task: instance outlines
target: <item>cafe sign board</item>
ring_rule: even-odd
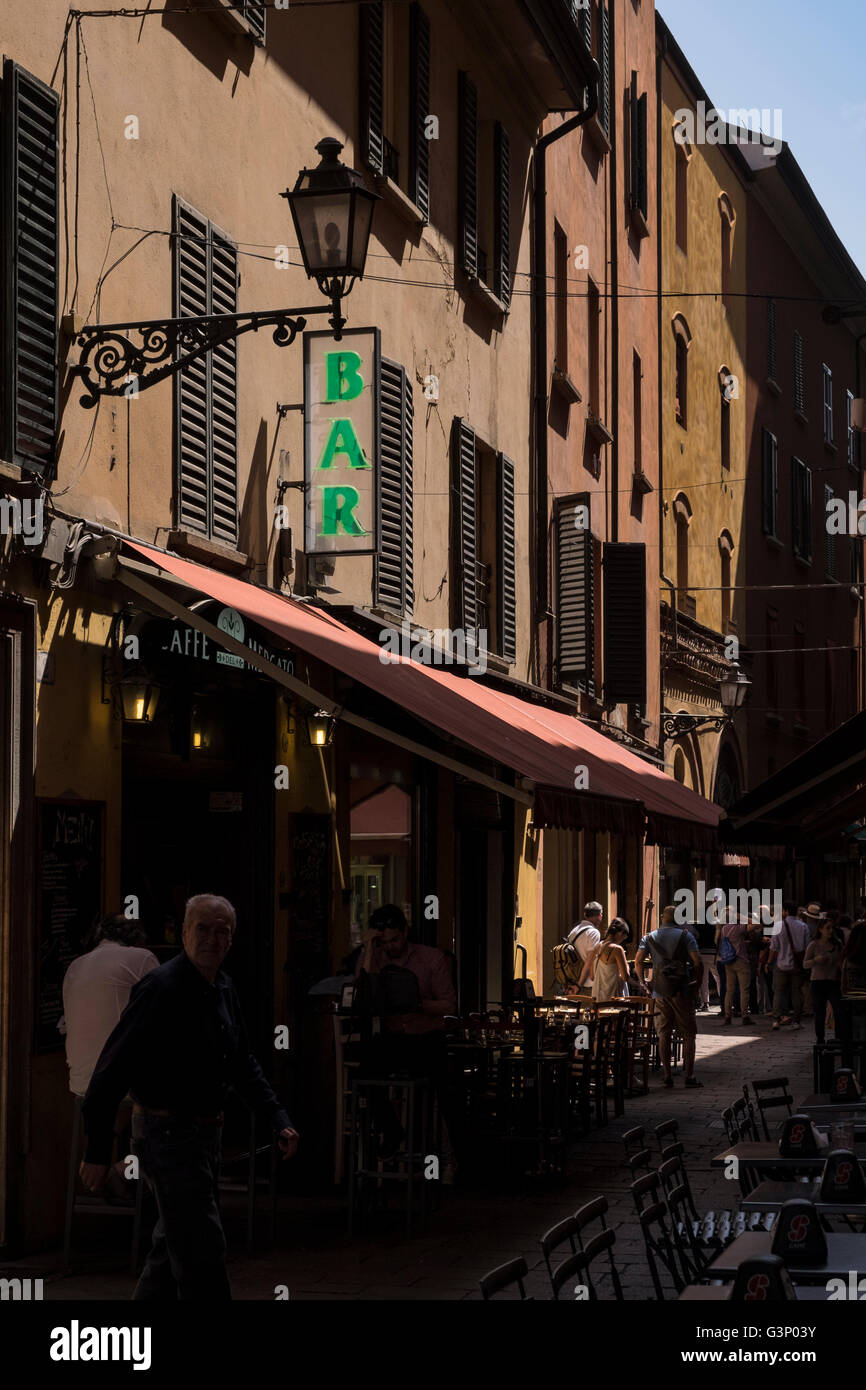
[[[380,336],[378,328],[364,328],[345,331],[338,343],[330,332],[307,332],[304,337],[305,501],[305,549],[308,554],[372,554],[379,550],[379,410]]]

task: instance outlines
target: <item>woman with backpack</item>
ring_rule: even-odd
[[[592,998],[598,1001],[624,997],[628,997],[628,964],[623,943],[629,939],[630,929],[623,919],[617,917],[612,919],[602,940],[593,950],[585,963],[581,978],[581,984],[591,981]]]

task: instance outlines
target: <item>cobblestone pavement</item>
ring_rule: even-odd
[[[709,1160],[726,1142],[720,1111],[739,1095],[744,1081],[777,1075],[787,1075],[795,1101],[812,1091],[812,1018],[805,1018],[802,1031],[771,1031],[771,1018],[761,1016],[753,1027],[723,1026],[715,1006],[710,1014],[700,1014],[696,1072],[704,1088],[685,1091],[680,1070],[673,1091],[663,1088],[660,1073],[651,1074],[649,1095],[626,1100],[626,1113],[573,1147],[567,1181],[518,1191],[447,1190],[425,1233],[407,1241],[401,1218],[384,1215],[375,1236],[347,1242],[345,1205],[338,1199],[287,1199],[279,1214],[277,1248],[248,1257],[239,1253],[230,1258],[230,1273],[235,1299],[274,1299],[276,1286],[285,1285],[291,1299],[382,1299],[459,1300],[480,1298],[477,1279],[501,1262],[523,1253],[530,1270],[528,1292],[538,1299],[550,1299],[549,1284],[538,1241],[543,1232],[585,1202],[604,1192],[610,1204],[609,1222],[616,1231],[616,1258],[627,1300],[654,1298],[628,1184],[631,1176],[624,1163],[623,1131],[640,1123],[649,1131],[663,1120],[676,1117],[697,1209],[737,1209],[738,1185],[709,1167]],[[123,1267],[107,1269],[105,1259],[60,1277],[57,1251],[3,1267],[3,1273],[46,1277],[45,1299],[127,1299],[135,1280]],[[240,1250],[242,1226],[227,1220],[230,1246]]]

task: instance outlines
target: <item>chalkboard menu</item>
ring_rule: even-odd
[[[56,1026],[63,1013],[62,982],[69,963],[83,951],[86,938],[97,919],[102,915],[104,802],[42,800],[38,803],[37,912],[39,955],[37,977],[36,1048],[40,1053],[64,1046]]]

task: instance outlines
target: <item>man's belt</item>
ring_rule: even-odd
[[[225,1122],[223,1112],[211,1116],[191,1115],[180,1112],[144,1106],[137,1102],[133,1103],[133,1115],[152,1117],[168,1118],[180,1123],[184,1122],[208,1125],[221,1125]]]

